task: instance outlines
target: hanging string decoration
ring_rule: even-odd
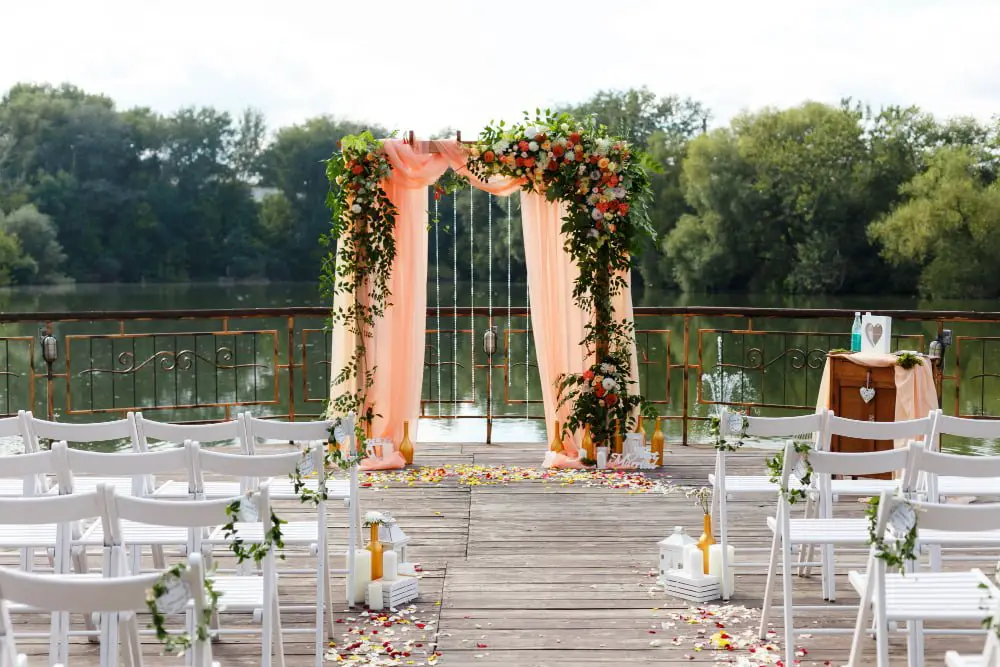
[[[589,424],[594,441],[611,442],[617,421],[632,428],[637,411],[653,413],[630,376],[631,352],[634,341],[634,324],[613,310],[613,299],[627,287],[626,277],[633,255],[643,239],[654,236],[647,210],[651,195],[647,172],[649,160],[623,140],[610,136],[607,128],[592,121],[582,122],[567,115],[536,111],[534,118],[525,113],[524,122],[508,126],[503,122],[486,127],[471,150],[467,167],[482,180],[495,175],[525,178],[525,189],[542,194],[550,201],[560,201],[567,207],[562,226],[566,249],[580,270],[573,289],[573,299],[583,311],[593,313],[581,344],[595,361],[585,372],[563,376],[558,381],[559,405],[572,404],[566,424],[566,430],[581,430]]]

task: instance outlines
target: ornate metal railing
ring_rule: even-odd
[[[326,308],[291,308],[161,311],[0,313],[0,414],[15,414],[20,408],[63,419],[104,419],[132,410],[156,411],[157,418],[184,421],[220,420],[245,407],[264,415],[295,419],[319,415],[327,395],[331,368]],[[640,376],[644,392],[668,421],[674,438],[686,442],[699,436],[695,425],[706,418],[715,405],[743,406],[765,415],[813,409],[827,351],[848,346],[853,310],[690,307],[639,307],[635,308]],[[428,309],[422,411],[424,419],[536,420],[542,416],[541,394],[528,308],[508,307],[501,313],[489,308],[447,307]],[[935,369],[939,392],[947,413],[976,417],[1000,417],[1000,312],[878,311],[893,318],[893,348],[926,351],[929,343],[953,331],[953,343]],[[477,335],[495,324],[500,330],[494,354],[487,356]],[[39,332],[48,332],[54,339],[47,352],[40,343]]]

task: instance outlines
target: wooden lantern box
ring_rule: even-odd
[[[867,367],[856,364],[843,357],[830,356],[830,406],[835,415],[853,420],[890,422],[895,421],[896,392],[894,367]],[[863,440],[834,435],[831,440],[831,452],[865,452],[889,450],[894,449],[894,441]],[[865,403],[860,390],[868,385],[876,391],[871,401]],[[892,473],[873,477],[889,479]]]

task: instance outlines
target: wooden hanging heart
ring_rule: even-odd
[[[880,324],[874,324],[868,323],[865,330],[866,337],[867,337],[870,344],[874,347],[880,340],[883,334],[883,326]]]
[[[875,389],[872,387],[866,387],[868,386],[859,388],[861,397],[866,404],[870,403],[873,399],[875,395]]]

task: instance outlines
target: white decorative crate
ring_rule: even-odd
[[[692,602],[707,602],[721,598],[721,589],[719,577],[707,575],[694,578],[682,570],[669,570],[661,579],[666,593]]]
[[[418,579],[411,577],[401,577],[391,581],[379,580],[382,586],[383,608],[389,608],[398,607],[411,601],[416,599],[419,595],[418,584]],[[371,601],[366,598],[366,603],[371,607]]]

